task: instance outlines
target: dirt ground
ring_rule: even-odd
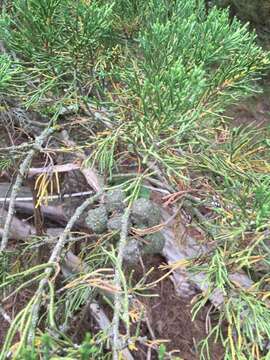
[[[3,308],[8,315],[12,319],[16,318],[15,317],[24,307],[31,298],[33,294],[33,290],[27,289],[25,289],[12,297],[7,301],[3,307]],[[6,320],[0,315],[1,322],[0,323],[0,351],[3,344],[9,328],[9,322]],[[19,339],[19,337],[17,333],[14,339],[14,343],[16,343]]]
[[[208,307],[205,307],[204,311],[200,312],[193,322],[191,312],[192,306],[191,304],[192,298],[186,299],[181,298],[175,294],[175,290],[172,282],[168,277],[157,284],[155,288],[151,290],[152,294],[159,295],[151,297],[143,297],[140,299],[145,306],[147,311],[147,317],[151,327],[152,332],[156,339],[162,339],[167,340],[166,345],[166,349],[170,352],[184,360],[194,360],[199,359],[199,355],[198,346],[199,342],[207,336],[206,329],[206,322]],[[145,268],[148,269],[154,267],[155,269],[147,280],[151,282],[158,280],[165,273],[158,268],[160,264],[164,263],[164,259],[160,256],[155,256],[149,261],[145,261]],[[211,360],[218,360],[223,358],[223,347],[219,344],[210,343]],[[142,348],[136,359],[142,360],[147,358],[145,353]],[[152,350],[152,352],[150,359],[158,359]]]
[[[270,77],[261,82],[261,87],[263,92],[250,97],[246,100],[233,107],[228,111],[227,110],[226,115],[232,118],[232,122],[233,126],[237,126],[246,125],[252,124],[260,126],[270,126]]]
[[[140,296],[136,298],[142,307],[143,306],[145,311],[144,318],[140,326],[140,337],[155,341],[162,340],[165,345],[168,352],[182,360],[195,360],[199,359],[199,351],[198,346],[199,342],[207,336],[206,329],[206,322],[209,308],[207,305],[204,310],[199,313],[196,319],[192,322],[191,309],[191,299],[182,299],[176,295],[172,281],[168,277],[161,281],[152,289],[147,291],[147,294],[153,296]],[[164,275],[164,271],[159,269],[160,264],[164,263],[164,259],[160,256],[154,256],[147,260],[144,259],[144,272],[139,264],[137,267],[133,276],[134,282],[142,278],[143,274],[153,267],[154,269],[148,278],[147,283],[155,281],[159,279]],[[132,353],[135,360],[157,360],[158,356],[156,351],[148,346],[136,343],[137,350]],[[81,323],[81,327],[78,333],[77,340],[81,341],[87,331],[97,332],[97,327],[90,312],[88,313]],[[216,344],[210,341],[210,348],[211,360],[220,360],[224,358],[224,353],[222,345],[218,343]],[[112,310],[105,306],[104,308],[109,318],[112,318]],[[133,325],[130,331],[134,332],[136,325]]]

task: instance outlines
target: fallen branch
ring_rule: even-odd
[[[0,249],[0,253],[4,252],[7,246],[8,241],[9,237],[9,232],[12,221],[12,218],[14,214],[15,208],[15,203],[18,192],[22,185],[23,180],[26,175],[28,171],[34,155],[37,151],[41,150],[42,145],[46,138],[55,131],[55,128],[48,126],[41,134],[41,135],[37,137],[31,148],[29,152],[21,164],[19,168],[18,174],[15,182],[13,186],[10,198],[9,206],[7,215],[4,227],[2,239]]]
[[[35,234],[35,228],[28,223],[23,221],[19,219],[14,216],[12,216],[10,224],[10,227],[8,231],[8,238],[11,238],[17,240],[24,240]],[[5,209],[1,209],[0,212],[0,235],[3,239],[4,233],[4,225],[6,222],[8,217],[8,213]]]
[[[178,224],[178,232],[177,236],[180,240],[177,239],[172,229],[168,227],[165,228],[161,231],[166,239],[165,246],[163,250],[163,254],[167,261],[172,267],[179,262],[179,266],[175,266],[173,273],[173,280],[176,291],[181,297],[192,297],[195,293],[194,285],[204,293],[208,291],[208,285],[206,279],[206,275],[202,272],[198,274],[189,274],[181,264],[181,262],[199,257],[201,255],[209,254],[213,247],[205,244],[198,244],[198,242],[188,234],[187,234],[183,224]],[[247,289],[252,286],[253,283],[245,273],[241,272],[230,273],[229,278],[233,281],[237,283],[242,287]],[[221,291],[217,289],[211,296],[210,300],[215,307],[219,308],[224,302],[224,297]],[[163,217],[165,221],[171,216],[164,211],[163,212]]]
[[[1,203],[5,203],[7,202],[9,203],[11,199],[8,195],[12,189],[12,184],[8,182],[2,182],[4,183],[0,183],[0,195]],[[18,197],[23,198],[28,198],[31,199],[27,201],[32,201],[32,194],[30,188],[26,186],[21,186],[17,194],[16,201],[18,201]]]
[[[48,201],[52,200],[56,200],[68,198],[81,197],[89,195],[91,195],[95,192],[91,191],[84,191],[86,192],[81,192],[68,194],[60,195],[49,195],[48,197]],[[29,202],[33,200],[33,198],[32,196],[29,196],[25,197],[16,197],[16,203],[19,202]],[[10,203],[11,199],[11,197],[0,197],[0,203]]]
[[[80,165],[78,164],[68,163],[66,164],[60,165],[56,165],[44,167],[36,168],[30,168],[28,172],[28,178],[29,178],[33,177],[42,173],[54,173],[54,172],[58,173],[63,172],[67,172],[80,169]]]
[[[18,192],[14,206],[17,212],[24,214],[33,214],[34,210],[33,199],[30,188],[26,186],[22,186]],[[62,206],[56,204],[54,205],[41,205],[41,209],[43,216],[62,224],[67,222]],[[95,193],[92,191],[85,191],[81,192],[59,195],[49,195],[48,201],[60,200],[81,197],[89,196]],[[0,183],[0,204],[2,203],[4,208],[7,209],[11,198],[7,195],[11,187],[10,183]],[[0,213],[1,216],[1,210]]]
[[[94,317],[100,328],[101,329],[105,331],[109,329],[111,325],[111,324],[108,318],[100,306],[96,301],[92,301],[89,306],[90,309]],[[127,360],[132,360],[134,359],[130,352],[127,348],[125,348],[121,350],[121,358]],[[112,337],[114,334],[110,336]]]
[[[30,236],[32,236],[36,235],[36,231],[34,227],[27,222],[19,219],[17,217],[13,216],[9,233],[9,238],[11,239],[24,241],[28,240]],[[48,237],[54,237],[58,236],[62,233],[63,229],[64,228],[48,228],[46,232]],[[5,222],[7,215],[7,211],[3,209],[0,212],[1,213],[0,224],[0,237],[4,236],[3,235],[3,228],[1,228]]]
[[[61,205],[52,206],[48,205],[41,205],[41,209],[43,216],[51,220],[60,224],[66,224],[67,220]],[[32,203],[26,202],[22,202],[16,201],[15,206],[16,212],[25,215],[32,215],[34,210],[34,207]]]

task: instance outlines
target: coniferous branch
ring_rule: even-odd
[[[106,180],[113,182],[118,171],[124,172],[120,164],[130,164],[135,177],[120,179],[130,198],[137,198],[147,166],[154,164],[152,184],[159,187],[181,204],[183,199],[176,196],[180,189],[196,189],[196,200],[189,203],[192,224],[211,234],[215,252],[199,259],[199,266],[193,261],[190,271],[206,272],[209,292],[197,304],[196,312],[213,294],[216,288],[221,290],[227,300],[233,293],[233,300],[220,307],[220,323],[215,329],[217,336],[222,339],[221,322],[228,320],[230,325],[224,345],[228,359],[236,353],[239,358],[254,354],[254,347],[263,349],[261,338],[270,332],[261,315],[264,311],[268,320],[269,314],[260,297],[267,296],[264,277],[252,286],[259,290],[251,296],[245,291],[239,291],[231,279],[232,267],[246,272],[245,279],[251,280],[253,275],[262,272],[266,276],[270,262],[268,254],[269,199],[266,195],[269,187],[269,154],[268,133],[258,129],[255,137],[247,131],[233,131],[223,117],[224,109],[255,90],[256,81],[269,65],[269,55],[256,45],[256,36],[238,21],[229,19],[228,12],[210,8],[206,14],[203,1],[166,0],[134,1],[119,0],[113,3],[105,1],[35,0],[26,1],[14,0],[1,19],[1,30],[7,51],[13,51],[17,55],[14,62],[7,58],[0,58],[1,91],[8,97],[7,90],[20,102],[39,113],[65,119],[65,125],[75,138],[73,150],[90,149],[87,164],[97,166]],[[32,322],[31,339],[36,329],[40,297],[33,300],[16,319],[22,323]],[[256,315],[251,319],[256,326],[256,336],[250,337],[255,328],[248,322],[243,325],[230,319],[240,319],[245,309]],[[73,295],[81,305],[85,301],[87,292],[75,289]],[[52,320],[52,306],[57,312],[61,307],[60,303],[51,301],[47,318]],[[74,304],[67,307],[66,319],[79,309]],[[72,119],[83,114],[82,127]],[[25,329],[22,333],[22,345],[29,335]],[[218,207],[213,204],[213,196],[218,194]],[[237,329],[237,336],[232,336],[233,327]],[[91,266],[98,267],[100,263],[95,261]],[[50,330],[54,329],[53,321],[49,323]],[[67,345],[67,354],[74,354]],[[8,338],[17,325],[16,320]]]
[[[120,291],[115,293],[114,300],[114,313],[112,322],[113,338],[112,348],[113,350],[113,359],[116,360],[119,358],[119,352],[122,346],[121,338],[120,340],[119,335],[119,324],[121,308],[122,298],[120,290],[121,288],[121,277],[122,267],[123,261],[124,251],[127,241],[128,229],[128,225],[130,213],[130,208],[128,207],[122,217],[122,225],[120,238],[118,247],[117,264],[116,262],[115,272],[114,283],[118,290]]]
[[[96,193],[94,196],[90,197],[81,204],[75,211],[73,215],[68,222],[63,232],[60,236],[55,246],[54,247],[48,262],[48,265],[53,264],[59,264],[61,254],[67,238],[74,225],[86,208],[100,198],[103,192],[102,190],[100,193]],[[38,320],[38,316],[41,299],[43,292],[48,280],[52,273],[52,267],[48,267],[45,271],[45,277],[41,281],[35,295],[36,302],[33,308],[32,319],[30,333],[28,338],[28,342],[32,345],[34,338],[34,334]]]
[[[28,327],[24,331],[25,335],[24,341],[27,343],[32,345],[34,340],[36,327],[38,322],[39,311],[42,298],[45,288],[47,285],[55,265],[59,263],[61,254],[67,238],[72,228],[83,212],[86,208],[100,198],[103,192],[98,193],[84,201],[76,210],[73,215],[68,222],[65,228],[54,247],[50,257],[48,263],[45,268],[43,277],[39,283],[39,285],[34,295],[28,305],[29,309],[29,315]],[[6,355],[7,351],[7,343],[6,342],[0,354],[0,359],[4,359]],[[21,342],[16,354],[18,354],[21,348],[25,343]]]

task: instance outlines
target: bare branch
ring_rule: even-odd
[[[111,325],[111,324],[108,318],[101,307],[100,306],[96,301],[92,301],[89,306],[94,318],[98,324],[100,328],[100,329],[104,330],[104,331],[109,329]],[[121,352],[122,358],[126,360],[133,360],[133,357],[130,352],[127,348],[123,348]]]
[[[12,321],[10,317],[6,312],[2,306],[0,304],[0,313],[6,322],[7,321],[10,325]]]
[[[28,177],[30,178],[36,175],[43,173],[48,173],[59,172],[57,173],[63,172],[67,172],[75,170],[80,169],[80,165],[79,164],[67,163],[68,164],[50,166],[38,168],[30,168],[28,173]]]
[[[28,239],[31,236],[37,235],[34,226],[30,225],[28,222],[21,220],[14,216],[13,215],[9,234],[9,238],[16,240],[20,240],[24,241]],[[62,233],[63,229],[64,228],[48,228],[46,232],[49,238],[58,236]],[[0,233],[0,238],[3,234],[3,228],[1,228],[1,225],[4,224],[5,220],[7,216],[7,212],[3,209],[1,210]]]
[[[26,175],[28,171],[33,157],[36,151],[40,150],[43,143],[49,135],[55,131],[55,128],[51,127],[47,127],[41,134],[41,135],[37,137],[31,149],[28,154],[20,165],[17,177],[11,193],[8,211],[4,227],[2,239],[0,249],[0,253],[5,251],[8,242],[9,234],[10,227],[12,222],[12,218],[14,214],[15,208],[15,203],[18,192],[22,185],[23,180]]]

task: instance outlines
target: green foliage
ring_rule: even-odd
[[[115,2],[113,12],[114,19],[113,24],[116,31],[119,31],[119,35],[129,38],[136,36],[138,32],[143,21],[144,15],[148,9],[148,2],[141,0],[119,0]],[[102,2],[106,3],[106,0]]]
[[[151,20],[140,33],[139,42],[139,54],[129,74],[128,84],[140,102],[141,106],[136,116],[136,122],[143,127],[149,128],[153,136],[158,135],[172,126],[186,132],[194,126],[192,121],[197,121],[205,111],[217,112],[223,109],[227,100],[231,102],[232,98],[248,90],[248,80],[264,67],[269,61],[257,46],[251,45],[255,35],[248,33],[246,27],[241,27],[238,21],[234,20],[232,24],[229,24],[228,13],[219,11],[215,9],[206,17],[202,10],[199,14],[194,12],[195,3],[178,1],[175,6],[171,5],[171,12],[166,2],[158,3],[151,1],[148,16]]]
[[[20,360],[35,360],[39,359],[46,360],[58,359],[73,360],[77,359],[80,360],[100,359],[105,359],[105,355],[103,355],[101,349],[96,347],[94,344],[94,340],[90,334],[87,334],[83,342],[78,346],[69,346],[70,344],[66,343],[65,347],[57,346],[57,343],[47,332],[40,337],[39,349],[37,350],[28,346],[22,349],[21,353],[17,359]]]
[[[13,164],[13,159],[10,158],[6,156],[4,158],[4,156],[2,157],[1,155],[0,160],[0,170],[3,171],[9,169]]]
[[[13,62],[9,56],[5,55],[1,55],[0,58],[0,93],[2,94],[6,94],[7,88],[10,95],[14,91],[13,84],[15,80],[16,82],[16,76],[18,79],[18,75],[20,71],[20,67],[13,63]]]
[[[103,63],[102,58],[106,59],[109,54],[109,49],[112,44],[111,40],[112,4],[100,5],[96,2],[89,2],[81,0],[75,2],[70,0],[33,0],[29,1],[21,0],[15,0],[9,13],[2,16],[2,36],[9,48],[19,54],[24,71],[30,82],[40,81],[39,89],[33,88],[29,89],[30,98],[25,102],[29,105],[39,101],[51,91],[58,95],[63,96],[68,92],[70,97],[75,96],[82,91],[85,82],[97,83],[102,75],[103,69]],[[109,66],[109,59],[107,65]]]
[[[150,1],[148,11],[145,16],[148,20],[141,29],[138,39],[138,47],[134,47],[130,52],[131,63],[122,73],[123,80],[127,85],[123,91],[122,97],[125,104],[127,96],[132,105],[126,117],[132,120],[126,126],[127,142],[136,142],[145,164],[150,159],[160,162],[169,175],[182,174],[186,166],[185,157],[175,156],[174,149],[181,150],[186,157],[190,150],[197,153],[204,152],[205,147],[213,142],[211,131],[218,116],[229,103],[233,103],[238,99],[252,92],[254,81],[258,75],[269,63],[269,57],[254,43],[255,34],[250,32],[236,20],[230,21],[227,12],[214,9],[206,16],[201,1],[196,11],[194,11],[196,2],[187,2],[177,1],[173,6],[173,3]]]
[[[160,360],[164,360],[166,351],[166,346],[163,344],[161,344],[158,349],[158,359]]]
[[[96,346],[94,345],[90,334],[87,334],[85,341],[84,341],[80,347],[79,351],[81,358],[81,360],[87,360],[90,358],[92,358],[100,352]]]

